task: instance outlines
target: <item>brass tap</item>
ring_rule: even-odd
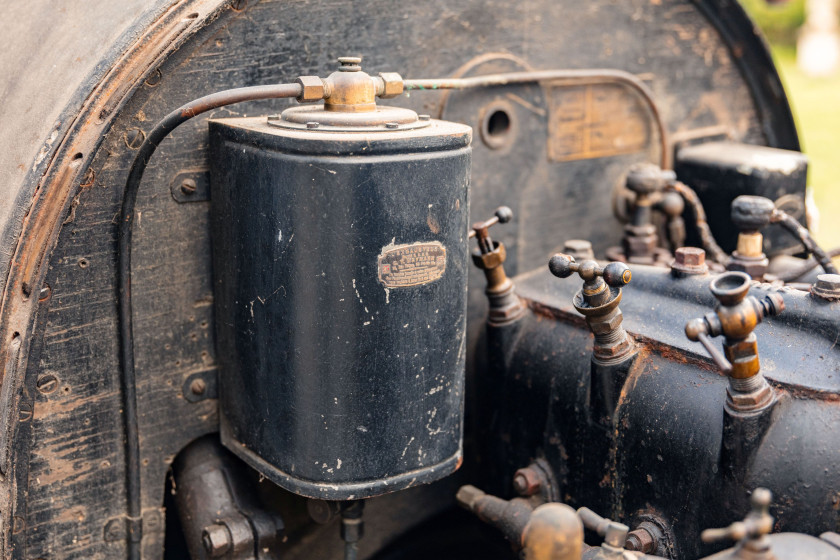
[[[524,302],[515,294],[515,287],[512,281],[507,277],[503,264],[506,259],[506,253],[505,246],[500,242],[492,240],[489,234],[489,228],[494,225],[507,223],[514,217],[511,209],[505,206],[500,206],[495,212],[494,216],[486,221],[473,223],[468,239],[475,237],[478,243],[478,250],[472,253],[473,263],[479,268],[483,270],[487,281],[486,294],[490,303],[489,316],[489,322],[494,325],[503,325],[514,321],[523,315],[525,308]]]
[[[566,278],[576,271],[584,282],[583,287],[576,295],[573,302],[577,311],[585,316],[588,326],[595,336],[595,343],[593,351],[595,362],[604,365],[614,365],[622,362],[635,354],[635,345],[621,325],[624,317],[618,307],[622,296],[621,287],[631,282],[632,273],[625,263],[613,262],[601,268],[596,261],[589,260],[578,263],[570,255],[556,254],[549,260],[549,268],[552,274],[560,278]]]
[[[725,528],[704,530],[701,534],[702,542],[711,543],[725,540],[742,541],[744,542],[725,557],[755,560],[771,560],[775,558],[772,552],[770,542],[766,535],[772,531],[774,520],[769,513],[769,508],[772,498],[771,492],[764,488],[756,488],[751,497],[751,511],[744,520],[733,523]]]
[[[735,410],[742,412],[764,409],[775,402],[775,394],[760,372],[760,365],[754,329],[765,317],[781,313],[784,308],[784,300],[779,293],[769,294],[760,300],[752,296],[747,296],[751,282],[750,276],[743,272],[728,272],[719,276],[711,282],[710,289],[719,302],[714,312],[690,321],[684,329],[689,340],[700,342],[721,370],[730,378],[727,403]],[[724,347],[725,357],[714,345],[710,337],[725,336]]]

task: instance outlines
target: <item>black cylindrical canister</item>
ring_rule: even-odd
[[[374,133],[352,122],[316,125],[309,119],[324,109],[301,107],[285,118],[239,118],[212,121],[210,146],[214,274],[222,440],[227,447],[276,484],[301,495],[330,500],[357,499],[403,489],[441,478],[457,469],[461,459],[468,252],[468,194],[471,130],[461,124],[404,117],[406,110],[382,108],[376,112],[395,111],[396,121],[376,124]]]

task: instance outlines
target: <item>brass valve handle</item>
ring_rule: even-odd
[[[738,541],[757,538],[770,533],[773,528],[773,518],[769,513],[769,507],[772,500],[772,493],[766,488],[756,488],[751,497],[751,511],[744,520],[733,523],[727,527],[723,528],[706,529],[701,534],[701,540],[706,543],[711,543],[726,540]]]
[[[608,286],[615,287],[620,287],[630,283],[632,276],[632,272],[626,264],[619,262],[612,262],[603,267],[599,266],[596,261],[589,260],[577,263],[572,256],[557,253],[549,260],[549,269],[554,276],[565,279],[575,272],[587,283],[592,282],[601,277]]]
[[[720,323],[715,315],[711,315],[707,317],[693,319],[686,325],[685,330],[687,336],[689,340],[701,343],[715,363],[724,374],[728,375],[732,372],[733,366],[725,357],[714,345],[711,336],[717,336],[721,334],[720,329]]]
[[[482,222],[477,222],[473,224],[469,233],[468,238],[476,237],[478,242],[479,248],[482,254],[486,254],[491,252],[495,249],[494,244],[489,235],[489,228],[494,225],[508,223],[513,217],[513,212],[508,206],[502,206],[497,208],[492,218]]]

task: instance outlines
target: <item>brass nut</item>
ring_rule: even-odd
[[[737,251],[735,251],[732,256],[731,263],[727,266],[727,270],[744,272],[754,279],[762,279],[769,265],[769,260],[765,257],[752,257],[744,256]]]
[[[301,76],[296,79],[296,82],[302,86],[302,93],[296,98],[300,102],[309,102],[321,100],[325,98],[326,89],[323,80],[317,76]]]
[[[480,268],[485,270],[495,268],[504,263],[505,259],[505,251],[501,248],[485,254],[474,252],[472,254],[472,258],[475,265]]]
[[[539,492],[542,485],[542,480],[532,467],[518,469],[514,475],[513,484],[514,490],[521,496],[531,496],[536,494]]]
[[[748,393],[740,393],[727,388],[727,405],[736,411],[741,412],[748,412],[763,408],[772,403],[775,399],[775,392],[769,384],[765,383],[759,390]]]
[[[379,96],[380,98],[387,99],[396,97],[402,94],[404,90],[403,80],[399,73],[391,72],[381,72],[377,75],[383,80],[383,88],[382,92]]]
[[[614,362],[617,358],[622,358],[630,353],[634,350],[635,346],[631,338],[626,334],[621,341],[609,346],[597,345],[593,348],[593,353],[596,360],[605,363]]]
[[[594,335],[600,335],[609,333],[617,329],[623,323],[623,315],[619,309],[616,309],[616,312],[606,316],[596,317],[589,318],[589,326]]]

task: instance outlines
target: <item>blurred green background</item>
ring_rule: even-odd
[[[803,150],[810,158],[809,183],[821,214],[816,235],[818,241],[826,250],[840,245],[840,220],[829,217],[840,215],[840,196],[834,195],[835,188],[840,181],[840,158],[836,153],[837,138],[840,133],[840,72],[828,77],[809,77],[796,66],[796,43],[799,31],[805,20],[805,0],[790,0],[786,3],[772,5],[763,0],[741,0],[742,4],[761,29],[771,46],[772,52],[792,105]]]

